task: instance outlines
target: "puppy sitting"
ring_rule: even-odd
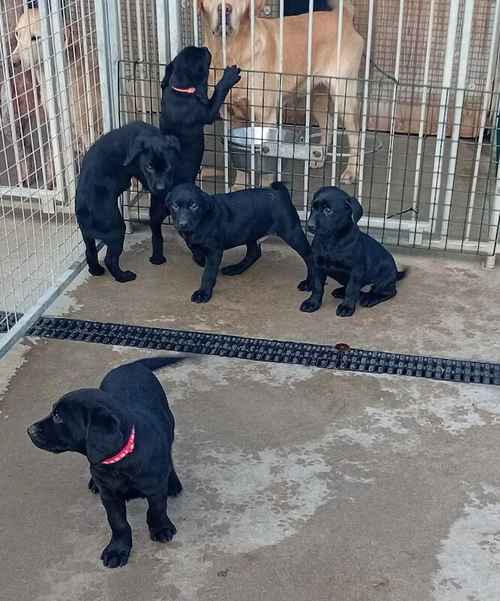
[[[104,271],[97,259],[96,238],[108,246],[104,263],[117,282],[126,282],[136,279],[136,274],[130,271],[122,271],[119,264],[119,259],[123,249],[125,230],[125,224],[118,206],[118,196],[130,187],[132,177],[136,177],[148,191],[154,194],[165,195],[173,185],[174,171],[178,161],[180,148],[178,141],[174,136],[163,136],[158,128],[142,122],[132,122],[101,137],[87,152],[82,162],[76,193],[76,217],[86,248],[86,257],[90,273],[96,276],[103,275]]]
[[[166,199],[177,230],[184,239],[193,253],[202,258],[205,263],[200,289],[193,293],[191,300],[197,303],[204,303],[210,301],[224,250],[243,245],[247,246],[246,256],[240,263],[222,268],[222,273],[226,275],[236,275],[242,273],[260,258],[261,252],[258,240],[269,234],[275,234],[286,242],[302,257],[307,267],[307,278],[298,285],[300,290],[309,290],[313,265],[310,246],[301,227],[300,220],[286,187],[280,183],[274,183],[271,188],[264,188],[240,191],[232,193],[210,196],[193,184],[182,184],[175,187]]]
[[[317,311],[321,307],[326,277],[331,276],[343,286],[334,290],[332,296],[344,300],[337,308],[337,316],[352,316],[357,302],[366,307],[371,307],[396,296],[396,281],[405,277],[406,271],[399,272],[392,256],[380,243],[358,229],[357,223],[364,212],[360,203],[337,187],[323,187],[314,195],[308,227],[315,233],[312,245],[314,261],[314,273],[311,297],[302,303],[301,310],[307,312]],[[365,293],[361,292],[362,287],[371,285],[370,291]]]
[[[105,566],[113,568],[127,564],[132,545],[132,532],[126,518],[126,500],[144,496],[148,501],[147,522],[152,540],[160,542],[171,541],[177,530],[167,515],[167,496],[178,495],[183,490],[173,465],[171,453],[174,437],[174,418],[163,389],[152,371],[177,362],[182,358],[159,357],[143,359],[114,369],[107,374],[98,389],[82,389],[65,394],[54,406],[50,415],[28,427],[28,433],[35,446],[54,453],[73,451],[85,455],[90,463],[91,478],[88,488],[100,494],[112,532],[111,540],[102,553],[101,558]]]
[[[175,173],[175,184],[184,183],[194,183],[199,171],[204,151],[204,126],[215,122],[224,101],[231,88],[240,80],[240,70],[236,66],[226,67],[222,78],[215,87],[212,97],[209,99],[207,93],[211,55],[207,47],[185,47],[166,68],[166,72],[161,84],[162,90],[160,125],[162,133],[176,136],[180,142],[182,160],[179,163]],[[164,201],[164,196],[154,194],[151,199],[150,218],[153,235],[153,263],[159,264],[164,263],[161,225],[168,213]],[[198,263],[200,258],[194,257]]]

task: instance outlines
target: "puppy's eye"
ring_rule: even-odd
[[[197,203],[191,203],[190,206],[190,210],[195,211],[199,208]]]
[[[323,213],[328,216],[332,215],[333,212],[331,208],[327,206],[323,208]]]
[[[145,167],[146,171],[151,172],[155,171],[154,170],[154,167],[152,163],[153,162],[148,162]]]
[[[52,416],[53,422],[57,424],[59,424],[63,422],[62,418],[59,414],[58,412],[54,412]]]

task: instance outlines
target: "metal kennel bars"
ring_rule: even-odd
[[[353,0],[354,24],[364,41],[364,52],[354,88],[331,76],[329,84],[316,91],[312,67],[315,34],[311,0],[305,3],[306,66],[305,83],[293,94],[284,94],[284,81],[303,78],[304,73],[283,72],[287,42],[284,26],[288,0],[248,0],[250,61],[245,65],[247,113],[236,120],[230,95],[223,112],[223,120],[207,130],[206,150],[200,182],[206,190],[222,192],[275,179],[286,181],[304,221],[314,192],[322,185],[337,184],[351,153],[356,157],[356,182],[344,188],[359,197],[365,207],[362,228],[389,244],[483,254],[489,267],[495,264],[500,217],[500,69],[499,64],[500,0]],[[84,255],[73,213],[73,196],[81,155],[101,132],[136,118],[158,123],[161,79],[167,62],[185,45],[207,43],[203,0],[0,0],[0,109],[0,331],[4,330],[0,346],[8,344],[75,272]],[[277,73],[259,71],[255,50],[257,10],[261,16],[278,19]],[[221,59],[216,62],[216,80],[232,56],[225,7],[244,0],[220,0],[222,19]],[[349,93],[358,99],[358,142],[354,149],[347,145],[346,110]],[[135,193],[125,197],[124,212],[130,221],[147,216],[148,195]],[[273,121],[259,120],[264,89],[274,91],[278,98]],[[351,10],[347,0],[337,0],[336,9],[341,16]],[[342,18],[336,32],[336,51],[343,47]],[[324,111],[312,115],[316,96]],[[19,23],[22,13],[37,10],[26,21]],[[21,37],[23,60],[15,58]],[[333,88],[334,102],[324,103]]]
[[[325,120],[331,143],[327,146],[318,142],[322,134],[312,116],[312,93],[317,79],[311,72],[314,37],[311,0],[306,2],[307,68],[305,87],[285,104],[283,81],[301,75],[282,72],[286,42],[283,25],[287,0],[271,0],[264,6],[257,0],[248,0],[250,11],[248,42],[252,58],[247,66],[247,119],[237,121],[231,113],[231,98],[226,105],[222,122],[211,133],[200,181],[208,190],[224,191],[275,179],[287,181],[302,218],[306,220],[312,195],[322,185],[338,183],[349,154],[356,153],[356,184],[345,188],[359,197],[366,211],[361,224],[369,233],[390,244],[484,254],[488,265],[494,265],[500,218],[500,175],[498,167],[499,66],[499,2],[485,0],[354,0],[354,24],[366,44],[357,83],[359,134],[358,148],[348,149],[345,139],[346,95],[338,92]],[[152,4],[151,15],[139,27],[137,51],[131,48],[120,67],[120,122],[137,117],[157,122],[157,78],[162,77],[165,63],[185,45],[207,43],[203,9],[216,3],[199,0],[158,0]],[[261,14],[280,20],[278,46],[278,74],[255,71],[255,28],[257,8]],[[257,121],[263,89],[279,93],[276,122]],[[227,61],[231,42],[226,21],[226,7],[245,0],[220,0],[222,20],[221,53],[223,66]],[[351,9],[346,0],[336,1],[340,16]],[[338,19],[337,50],[342,47],[342,19]],[[140,15],[131,2],[126,18]],[[343,89],[336,78],[331,78],[331,88]],[[152,60],[152,49],[157,47],[157,60]],[[324,89],[315,96],[329,95]],[[156,41],[147,44],[147,35]],[[150,25],[156,18],[156,29]]]
[[[89,146],[104,130],[111,128],[116,112],[110,99],[116,99],[116,67],[118,55],[114,56],[115,71],[111,70],[109,8],[106,3],[87,0],[0,0],[0,118],[0,350],[8,345],[75,274],[83,259],[83,246],[74,216],[74,194],[81,158]]]

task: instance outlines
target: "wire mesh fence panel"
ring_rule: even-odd
[[[448,136],[440,143],[432,133],[434,116],[441,110],[442,87],[398,84],[397,94],[379,80],[366,82],[371,100],[367,121],[374,126],[367,128],[364,156],[363,186],[364,194],[362,228],[378,239],[388,244],[486,254],[494,254],[500,219],[500,204],[496,188],[498,184],[497,142],[495,118],[500,96],[487,91],[480,94],[475,115],[460,109],[472,96],[477,97],[477,90],[449,90],[445,93],[447,121],[444,125],[450,132],[453,126],[468,133],[468,121],[480,122],[481,108],[485,102],[491,107],[484,126],[489,135],[481,137]],[[262,92],[263,86],[270,92],[278,90],[282,77],[295,78],[300,76],[263,73],[255,73],[246,79],[256,84],[255,90],[246,89],[248,104],[252,95],[264,104],[255,107],[259,116],[253,126],[242,124],[229,116],[227,122],[231,189],[238,189],[237,171],[245,172],[248,186],[252,167],[251,149],[255,151],[254,168],[256,185],[265,184],[278,178],[278,160],[281,160],[281,180],[287,184],[300,215],[305,221],[312,196],[321,186],[330,185],[333,160],[331,146],[325,147],[325,133],[315,121],[324,121],[328,130],[332,125],[332,114],[327,101],[329,92],[325,89],[316,92],[324,97],[315,105],[326,108],[324,116],[316,112],[311,121],[308,144],[303,120],[304,98],[298,95],[288,99],[282,128],[277,127],[276,121],[265,122],[266,99]],[[136,118],[158,124],[159,114],[142,108],[150,105],[150,99],[140,96],[141,84],[155,77],[166,66],[124,61],[120,66],[120,119],[122,124]],[[224,123],[220,121],[206,135],[206,150],[198,182],[209,192],[223,193],[226,188],[224,165]],[[422,98],[424,91],[428,101],[423,117],[417,102],[411,121],[400,122],[396,132],[387,131],[385,110],[376,110],[393,101],[397,110],[402,98]],[[357,174],[359,175],[360,141],[355,149],[350,147],[345,128],[340,126],[337,133],[337,167],[340,173],[354,155]],[[130,216],[135,219],[146,218],[148,195],[141,195]],[[345,122],[346,99],[336,94],[340,124]],[[440,160],[441,182],[437,191],[434,180],[435,156]],[[308,190],[304,189],[304,165],[308,161]],[[337,81],[330,84],[345,93],[350,89]],[[388,180],[388,151],[394,155]],[[357,183],[342,186],[355,195]],[[423,139],[413,133],[414,127],[425,132]],[[131,98],[126,96],[130,89],[136,89]],[[214,72],[214,82],[222,75]],[[135,110],[128,110],[132,101]],[[475,190],[473,202],[470,191]],[[304,206],[304,192],[308,200]]]
[[[32,310],[61,277],[82,255],[82,245],[73,212],[74,196],[80,161],[87,148],[102,132],[102,109],[97,51],[97,38],[94,0],[77,0],[28,2],[24,0],[0,0],[0,30],[1,44],[0,81],[1,94],[0,117],[0,332],[9,332],[23,314]]]

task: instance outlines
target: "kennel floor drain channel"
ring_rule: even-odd
[[[452,382],[500,385],[500,364],[433,357],[372,351],[352,348],[345,344],[325,345],[270,339],[261,339],[211,333],[149,327],[52,317],[41,317],[30,329],[26,335],[63,340],[71,340],[122,346],[208,355],[280,363],[375,374],[387,374],[417,377]]]

